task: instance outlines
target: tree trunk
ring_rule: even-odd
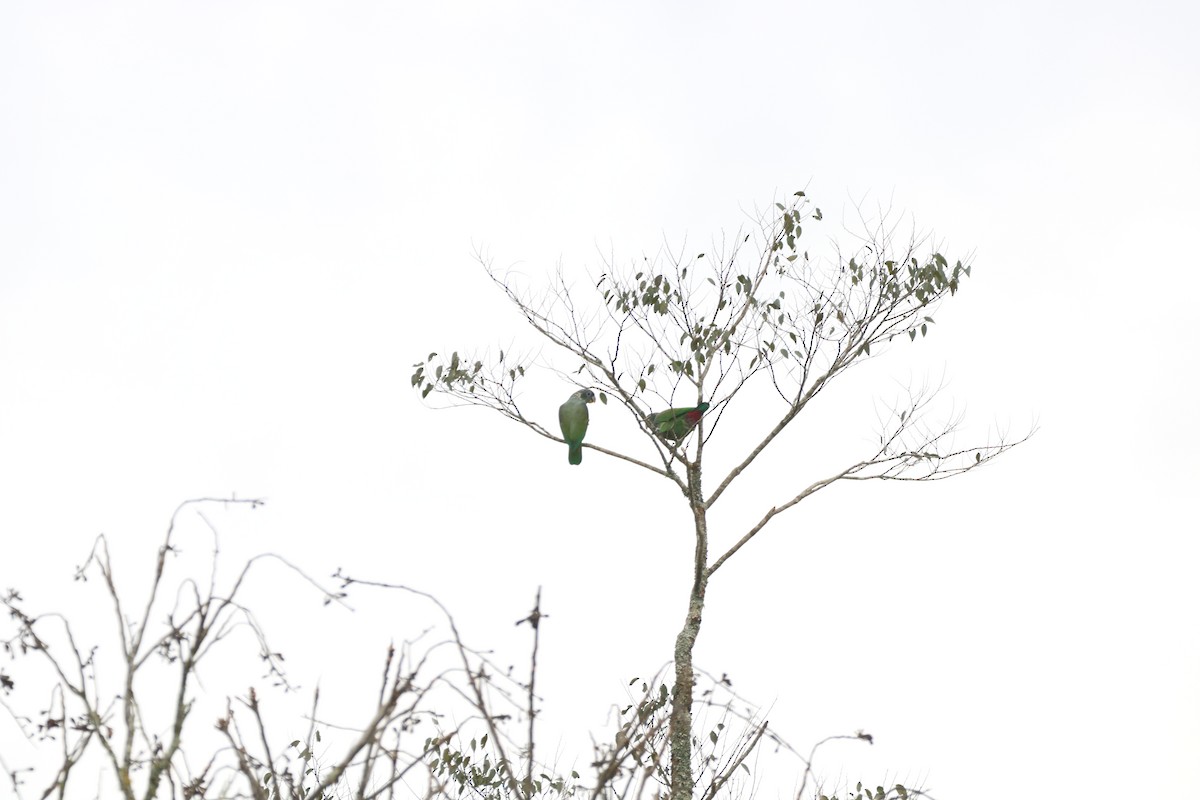
[[[675,668],[675,682],[669,731],[671,756],[670,800],[689,800],[693,797],[694,783],[691,767],[692,746],[691,742],[693,690],[695,679],[692,656],[700,628],[708,576],[707,571],[707,542],[706,509],[701,498],[699,469],[693,465],[689,470],[689,498],[694,517],[696,540],[694,582],[690,593],[687,613],[683,627],[677,637],[674,654]]]

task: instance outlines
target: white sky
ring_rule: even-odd
[[[436,592],[478,646],[525,647],[512,625],[544,585],[543,691],[567,761],[634,675],[647,676],[667,659],[684,610],[691,545],[689,519],[677,489],[591,451],[571,470],[561,450],[493,414],[425,409],[409,389],[410,365],[430,352],[534,342],[471,258],[476,245],[535,280],[555,267],[598,269],[601,250],[625,261],[685,239],[698,246],[747,224],[746,212],[804,186],[829,216],[815,247],[858,198],[892,203],[944,239],[953,258],[975,251],[976,274],[920,347],[897,347],[830,394],[717,514],[714,539],[730,543],[767,508],[821,476],[805,463],[806,435],[836,430],[849,448],[871,441],[871,401],[911,378],[945,375],[976,426],[1041,424],[1035,440],[976,474],[934,485],[837,487],[784,515],[714,579],[696,661],[772,711],[772,723],[796,745],[863,727],[877,745],[828,749],[819,765],[831,779],[922,778],[936,797],[1160,796],[1200,782],[1200,585],[1196,544],[1195,301],[1200,279],[1190,242],[1200,180],[1200,7],[1189,3],[341,3],[8,3],[0,10],[0,582],[51,608],[83,598],[69,576],[97,532],[109,533],[134,574],[149,563],[170,512],[182,498],[233,493],[270,499],[255,515],[216,515],[233,552],[275,550],[320,576],[335,567]],[[323,609],[316,597],[293,588],[273,611],[284,652],[354,637],[293,663],[294,677],[331,686],[374,675],[385,642],[417,632],[394,614]],[[588,441],[618,441],[624,416],[596,406]],[[570,387],[547,384],[548,396],[526,398],[548,427]]]

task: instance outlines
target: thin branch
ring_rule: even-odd
[[[771,508],[756,525],[755,525],[709,567],[707,571],[710,577],[724,563],[756,535],[772,519],[777,515],[794,506],[806,498],[857,470],[863,468],[869,462],[860,462],[834,475],[812,484],[803,491],[785,503]]]

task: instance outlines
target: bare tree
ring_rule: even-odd
[[[219,540],[203,509],[215,504],[257,508],[260,500],[203,499],[184,502],[175,512],[158,549],[148,594],[135,604],[118,578],[105,536],[98,537],[75,580],[97,577],[117,625],[98,629],[60,613],[35,613],[15,588],[0,597],[13,626],[0,640],[10,665],[0,672],[0,705],[45,758],[35,767],[1,760],[5,781],[16,798],[37,797],[119,796],[125,800],[160,798],[251,798],[255,800],[324,800],[340,796],[368,800],[401,796],[442,797],[452,794],[520,800],[569,794],[574,785],[535,762],[533,745],[537,635],[528,681],[517,680],[463,641],[451,615],[432,595],[404,586],[357,580],[335,572],[340,588],[327,591],[280,556],[268,553],[251,558],[229,581],[218,581]],[[434,605],[444,622],[385,651],[378,693],[363,722],[348,724],[324,718],[315,690],[301,736],[294,735],[298,720],[270,707],[295,690],[256,616],[242,599],[257,564],[279,562],[328,603],[344,604],[351,586],[373,586],[402,591]],[[259,660],[267,667],[240,697],[210,697],[200,684],[215,654],[224,651],[241,670]],[[192,577],[198,560],[184,558],[178,526],[183,511],[192,509],[211,532],[206,581]],[[235,631],[249,629],[256,651],[239,655]],[[508,729],[526,720],[528,739],[517,745]],[[540,598],[527,619],[536,631],[541,617]]]
[[[166,581],[167,568],[177,551],[176,526],[180,514],[186,507],[214,502],[257,507],[261,500],[188,500],[176,509],[158,552],[149,593],[137,612],[131,611],[118,589],[106,536],[99,536],[86,560],[76,571],[76,581],[99,575],[116,617],[120,676],[114,689],[98,679],[97,644],[84,644],[70,620],[59,614],[35,614],[28,611],[19,592],[9,589],[2,602],[18,625],[15,635],[2,643],[9,656],[36,654],[57,678],[36,729],[42,739],[59,738],[63,756],[53,782],[39,795],[64,797],[74,769],[87,752],[97,747],[114,776],[121,796],[128,799],[157,797],[161,783],[182,780],[187,786],[204,777],[176,773],[199,665],[233,629],[245,625],[255,633],[270,676],[283,680],[279,655],[271,650],[253,614],[237,602],[237,595],[257,558],[246,565],[229,587],[217,588],[214,569],[208,587],[190,579]],[[142,703],[142,679],[153,662],[174,665],[174,702],[168,706],[170,721],[165,731],[152,730],[146,721],[146,710],[164,708],[160,702]],[[213,562],[218,551],[214,529]]]
[[[0,705],[46,759],[31,767],[0,758],[6,784],[17,799],[81,797],[284,800],[475,798],[479,800],[552,800],[585,795],[593,800],[630,800],[663,796],[669,788],[672,702],[663,671],[645,682],[615,713],[611,732],[594,741],[590,783],[573,771],[565,776],[537,758],[535,728],[542,701],[536,691],[540,630],[545,618],[539,589],[532,611],[516,623],[530,626],[532,641],[527,678],[464,643],[452,615],[432,594],[403,585],[334,574],[338,589],[324,589],[276,554],[253,557],[228,582],[217,581],[218,538],[203,509],[216,503],[255,508],[262,501],[205,499],[185,502],[176,510],[154,561],[150,590],[131,607],[104,537],[99,536],[75,579],[96,576],[117,625],[98,629],[64,613],[35,614],[18,591],[11,589],[1,598],[13,625],[0,641],[11,669],[0,670]],[[352,591],[380,590],[403,594],[433,605],[441,622],[385,650],[377,694],[354,723],[328,717],[314,689],[306,715],[282,710],[280,701],[296,691],[258,620],[243,599],[256,564],[275,560],[314,588],[325,603],[345,604]],[[708,732],[694,741],[696,787],[703,800],[751,792],[748,759],[763,740],[800,758],[806,768],[797,798],[803,798],[813,765],[772,730],[761,712],[734,693],[725,675],[697,691],[697,728]],[[213,535],[206,580],[194,578],[195,549],[180,547],[179,521],[190,508]],[[204,676],[256,662],[267,668],[242,694],[221,697],[202,687]],[[255,651],[238,656],[238,629],[249,629]],[[919,795],[898,785],[877,799]],[[212,666],[219,652],[234,660]],[[871,740],[863,733],[839,738]]]
[[[931,402],[937,390],[918,390],[882,416],[878,446],[805,486],[795,486],[720,553],[710,554],[709,511],[754,462],[832,381],[897,340],[910,342],[927,335],[940,302],[956,294],[972,266],[950,261],[915,233],[904,236],[885,212],[873,221],[859,214],[860,231],[852,247],[829,258],[812,258],[801,243],[802,228],[823,218],[802,191],[761,219],[758,230],[716,247],[717,252],[691,255],[669,253],[622,270],[610,261],[591,289],[577,290],[560,269],[547,293],[527,291],[481,256],[487,273],[540,337],[566,360],[548,361],[500,352],[493,358],[434,354],[414,365],[411,382],[424,398],[436,392],[454,403],[489,407],[549,440],[564,441],[523,410],[518,386],[534,368],[548,368],[582,389],[596,389],[602,402],[616,401],[652,447],[651,455],[622,452],[585,441],[583,446],[656,474],[679,488],[692,513],[695,545],[686,613],[674,647],[674,686],[670,697],[668,774],[671,800],[691,800],[697,787],[693,719],[695,671],[692,659],[710,581],[717,571],[779,515],[834,483],[866,480],[936,481],[976,469],[1021,442],[997,433],[991,441],[964,447],[955,441],[961,419],[931,420]],[[776,415],[709,490],[703,483],[705,446],[737,403],[764,388],[777,399]],[[665,434],[653,414],[657,408],[675,405],[676,398],[691,408],[709,404],[692,437]]]

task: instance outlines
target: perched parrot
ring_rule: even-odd
[[[704,412],[708,410],[709,405],[706,401],[695,407],[673,408],[663,411],[649,414],[647,419],[657,433],[665,439],[677,442],[683,438],[696,426]]]
[[[589,419],[587,404],[595,402],[596,398],[595,393],[589,389],[581,389],[573,394],[559,409],[559,418],[561,430],[564,438],[569,446],[568,462],[572,465],[580,465],[582,460],[582,442],[587,430]]]

